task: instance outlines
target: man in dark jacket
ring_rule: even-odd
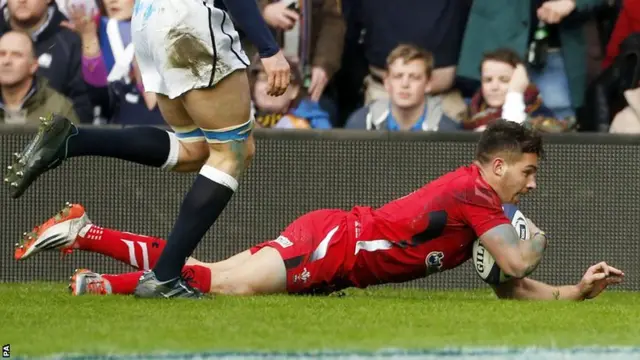
[[[92,122],[92,108],[81,72],[81,41],[77,34],[61,26],[66,19],[52,0],[8,0],[7,6],[2,9],[4,13],[0,17],[0,35],[13,29],[24,31],[30,34],[35,44],[38,61],[38,75],[47,79],[49,86],[71,99],[81,122]]]

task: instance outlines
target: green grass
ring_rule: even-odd
[[[306,297],[270,296],[246,298],[218,297],[201,301],[186,300],[154,301],[121,296],[91,297],[70,297],[62,284],[32,283],[28,284],[0,284],[0,311],[3,315],[0,330],[0,343],[10,343],[13,356],[35,356],[59,353],[82,353],[86,354],[208,351],[237,350],[374,350],[384,348],[422,349],[455,346],[538,346],[550,347],[633,345],[640,344],[640,295],[636,293],[609,292],[595,300],[581,303],[565,302],[523,302],[498,300],[488,291],[462,292],[429,292],[417,290],[378,289],[365,291],[349,291],[346,297]]]

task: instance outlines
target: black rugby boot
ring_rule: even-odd
[[[59,115],[52,114],[42,119],[36,135],[23,150],[21,153],[14,153],[14,159],[12,164],[8,168],[8,172],[4,178],[4,182],[10,186],[10,193],[12,198],[19,198],[34,181],[42,174],[59,166],[66,158],[66,150],[67,140],[72,136],[77,134],[77,128],[73,125],[71,121]]]
[[[166,299],[177,298],[202,299],[203,295],[200,291],[189,285],[187,281],[181,277],[167,281],[158,281],[154,272],[149,270],[144,272],[140,278],[134,293],[134,297],[143,299],[156,298]]]

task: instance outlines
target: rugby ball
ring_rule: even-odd
[[[486,283],[493,284],[497,284],[505,282],[511,279],[511,276],[505,274],[499,267],[490,253],[480,244],[480,240],[476,239],[473,246],[473,263],[477,273]],[[522,241],[529,241],[531,236],[526,217],[522,213],[515,205],[509,204],[504,204],[503,209],[505,214],[511,221],[511,222]]]

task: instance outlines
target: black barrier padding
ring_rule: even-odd
[[[477,134],[458,134],[454,135],[362,133],[358,135],[348,131],[325,132],[257,131],[257,156],[241,183],[241,187],[223,214],[196,251],[196,257],[203,261],[221,260],[264,240],[275,238],[288,223],[306,212],[321,208],[350,208],[355,205],[377,206],[408,193],[446,172],[472,160]],[[628,276],[620,289],[640,290],[639,267],[636,260],[640,252],[640,234],[638,182],[640,171],[636,165],[640,156],[639,140],[631,137],[569,137],[551,137],[538,179],[539,189],[522,200],[521,210],[551,236],[551,242],[545,258],[533,277],[553,284],[576,283],[589,265],[603,260],[624,270]],[[63,259],[58,252],[41,253],[19,264],[13,260],[14,244],[24,232],[53,215],[67,201],[84,203],[91,219],[98,225],[132,232],[164,237],[170,230],[183,196],[194,178],[194,174],[175,174],[107,158],[84,158],[71,160],[42,177],[18,200],[10,199],[6,185],[0,187],[1,260],[0,281],[17,282],[36,280],[58,281],[67,279],[77,267],[86,267],[102,273],[129,271],[130,267],[98,255],[77,251]],[[459,268],[402,286],[433,289],[474,288],[484,286],[469,262]],[[32,135],[27,131],[8,133],[0,130],[0,164],[5,168],[13,152],[20,150]],[[579,144],[580,139],[592,142]]]

